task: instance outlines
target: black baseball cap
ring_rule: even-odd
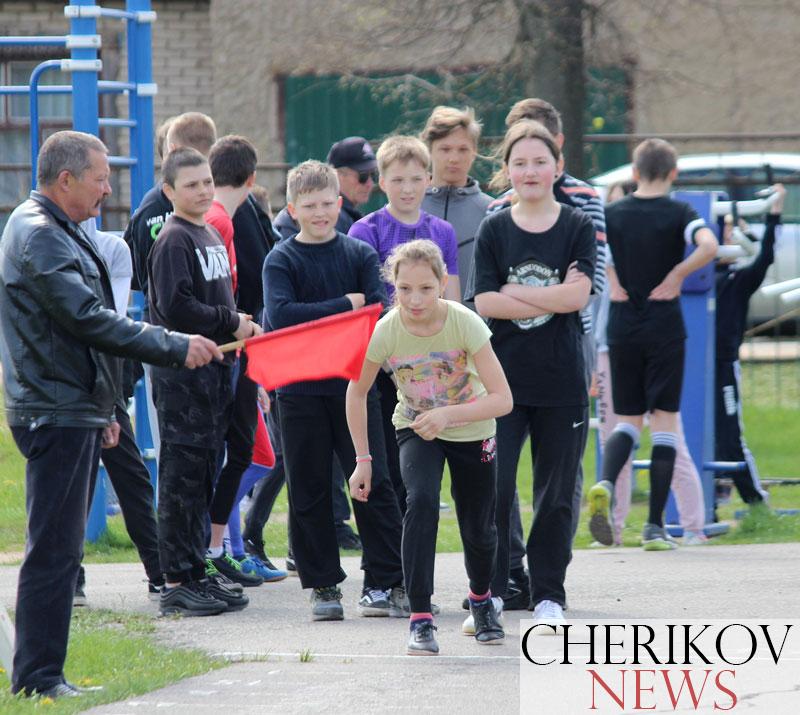
[[[360,172],[376,170],[377,164],[375,154],[367,140],[362,137],[353,136],[340,140],[332,145],[326,161],[335,168],[346,167]]]

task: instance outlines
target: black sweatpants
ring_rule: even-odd
[[[761,486],[755,460],[744,439],[743,430],[740,380],[741,369],[738,361],[716,360],[715,437],[715,456],[718,461],[737,461],[746,463],[746,469],[742,471],[718,473],[717,478],[732,478],[742,500],[749,504],[764,501],[765,493]]]
[[[216,481],[214,493],[209,510],[210,521],[214,524],[227,524],[239,487],[243,473],[252,463],[258,409],[258,385],[246,376],[247,360],[246,352],[242,352],[239,362],[230,421],[225,438],[225,463]]]
[[[519,458],[526,436],[530,433],[533,470],[533,491],[534,517],[526,548],[533,604],[546,599],[565,605],[564,581],[571,554],[575,482],[588,434],[588,410],[587,406],[537,407],[515,404],[512,412],[497,419],[497,495],[496,522],[498,539],[497,562],[492,588],[493,593],[503,594],[509,575],[509,531]]]
[[[143,462],[127,411],[117,408],[116,415],[120,428],[119,442],[116,447],[102,450],[101,457],[111,483],[118,498],[126,529],[139,554],[149,580],[155,582],[162,581],[158,545],[158,534],[154,501],[154,494],[149,472]]]
[[[275,458],[275,463],[268,476],[258,482],[254,489],[253,498],[245,519],[245,527],[243,533],[243,539],[261,543],[263,539],[263,529],[268,521],[275,502],[286,481],[278,415],[279,407],[275,396],[271,395],[271,409],[267,416],[267,427]],[[334,522],[336,529],[350,528],[345,522],[350,518],[350,508],[347,494],[349,490],[348,480],[350,475],[345,475],[339,464],[334,458],[332,470],[332,490]],[[292,555],[291,540],[291,530],[289,526],[288,537],[289,544],[288,555]]]
[[[263,530],[268,521],[275,502],[286,481],[283,454],[282,441],[278,414],[280,409],[275,393],[270,393],[271,408],[266,417],[267,428],[275,457],[275,462],[268,476],[260,480],[254,488],[252,501],[245,518],[245,524],[242,536],[244,540],[250,540],[258,544],[263,543]]]
[[[213,494],[213,483],[217,467],[218,447],[203,448],[162,441],[159,458],[158,507],[158,526],[161,568],[168,583],[182,583],[202,578],[205,574],[206,530],[206,516]]]
[[[157,409],[161,441],[159,458],[158,529],[161,568],[168,582],[184,582],[202,578],[205,572],[206,518],[211,501],[222,441],[230,423],[233,400],[233,385],[231,368],[228,364],[213,363],[194,370],[152,367],[154,401]]]
[[[449,467],[451,478],[451,494],[454,499],[470,590],[476,594],[485,594],[489,588],[494,572],[497,538],[494,522],[496,466],[495,439],[465,442],[456,442],[437,439],[425,441],[410,429],[402,429],[397,432],[401,469],[407,495],[407,509],[403,518],[402,556],[404,578],[412,613],[427,613],[431,611],[431,595],[434,590],[434,565],[439,518],[440,492],[445,460]]]
[[[340,564],[332,507],[331,470],[334,451],[346,475],[350,476],[355,467],[355,454],[345,419],[345,396],[278,394],[278,401],[282,443],[290,507],[289,518],[292,548],[303,588],[315,588],[335,585],[347,578]],[[376,587],[387,588],[402,583],[402,569],[400,553],[401,519],[395,496],[387,472],[382,428],[377,394],[372,390],[367,401],[369,443],[372,456],[372,489],[367,503],[353,501],[353,511],[363,546],[362,567]]]
[[[12,691],[42,691],[63,682],[73,598],[82,554],[90,489],[98,470],[102,430],[95,428],[77,428],[44,426],[32,431],[24,427],[11,427],[13,437],[26,462],[26,509],[27,515],[26,550],[19,574],[15,615],[16,640],[13,664]]]
[[[390,375],[382,369],[377,373],[376,384],[379,395],[386,453],[387,465],[391,482],[397,499],[401,514],[405,514],[406,508],[406,491],[401,473],[399,457],[399,449],[396,436],[396,432],[392,419],[397,403],[397,389]]]

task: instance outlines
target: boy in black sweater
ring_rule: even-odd
[[[210,502],[219,451],[228,425],[233,396],[232,369],[235,358],[230,353],[222,363],[213,363],[197,371],[153,368],[153,386],[162,443],[159,458],[158,520],[161,563],[167,581],[159,602],[162,614],[210,615],[247,606],[247,598],[229,588],[217,577],[205,579],[205,516]],[[219,343],[247,338],[261,332],[260,327],[235,309],[228,256],[217,232],[203,221],[213,199],[213,181],[207,159],[195,149],[183,148],[170,153],[163,165],[163,189],[174,208],[148,258],[149,308],[152,323],[173,329],[185,326]]]
[[[649,516],[643,530],[642,542],[645,550],[667,550],[675,547],[663,528],[663,513],[669,493],[675,461],[686,335],[680,303],[681,286],[686,276],[710,262],[717,251],[716,237],[689,205],[671,199],[668,194],[677,175],[677,153],[669,143],[660,139],[648,139],[635,148],[633,174],[639,188],[632,194],[606,207],[607,237],[612,259],[607,270],[611,299],[607,331],[614,409],[620,420],[605,444],[601,480],[588,491],[590,530],[596,540],[610,546],[613,542],[610,512],[615,481],[638,441],[645,413],[649,413],[652,442]],[[697,247],[684,259],[687,244]]]
[[[716,271],[716,377],[715,458],[720,461],[744,461],[748,467],[743,471],[717,474],[718,478],[731,477],[741,497],[747,504],[756,504],[765,501],[766,493],[761,487],[755,461],[744,440],[742,428],[739,351],[744,336],[749,300],[762,283],[767,270],[774,260],[776,229],[779,224],[786,190],[783,185],[778,184],[772,187],[779,196],[770,208],[759,253],[755,259],[742,265],[720,260]],[[732,226],[726,226],[723,235],[723,243],[731,243]]]
[[[378,255],[370,245],[343,235],[335,227],[341,204],[336,170],[318,161],[307,161],[292,170],[287,177],[288,212],[300,226],[300,233],[279,243],[267,256],[263,273],[265,315],[269,328],[276,329],[387,301],[380,277]],[[294,557],[303,588],[312,588],[312,616],[314,620],[342,620],[343,614],[339,584],[346,576],[340,564],[332,507],[331,470],[334,450],[346,475],[354,471],[356,459],[346,422],[345,407],[346,379],[331,379],[290,384],[277,390],[277,402],[289,496],[289,515]],[[368,402],[369,442],[372,448],[373,482],[368,503],[353,501],[353,510],[363,546],[363,566],[367,588],[361,604],[363,614],[408,616],[400,556],[401,518],[386,464],[380,408],[375,394]]]

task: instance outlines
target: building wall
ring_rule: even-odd
[[[283,180],[284,141],[281,78],[289,74],[377,71],[411,71],[441,67],[459,69],[501,60],[511,45],[516,29],[512,0],[498,0],[477,26],[470,26],[467,13],[453,10],[459,3],[425,3],[436,10],[434,18],[405,10],[423,0],[340,0],[330,3],[302,0],[154,0],[158,18],[153,31],[153,70],[160,90],[155,100],[156,124],[177,113],[194,110],[213,115],[221,134],[236,132],[252,138],[267,169],[259,180],[270,187],[279,204]],[[796,90],[797,38],[800,34],[800,0],[773,0],[764,4],[745,0],[647,0],[609,0],[587,26],[587,52],[594,62],[632,67],[631,123],[633,131],[669,133],[797,131],[800,95]],[[60,0],[0,0],[0,34],[60,34],[68,30]],[[124,33],[120,22],[101,22],[106,78],[125,69]],[[797,141],[696,142],[679,145],[682,152],[746,149],[797,150]],[[124,132],[118,132],[120,149],[128,143]],[[124,100],[119,100],[116,112],[125,112]],[[122,0],[114,0],[109,6],[124,6]]]

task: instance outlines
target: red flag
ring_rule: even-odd
[[[268,390],[296,382],[320,380],[332,378],[359,379],[368,344],[382,308],[382,304],[374,304],[358,310],[338,314],[296,325],[247,340],[244,345],[248,358],[247,376]]]

